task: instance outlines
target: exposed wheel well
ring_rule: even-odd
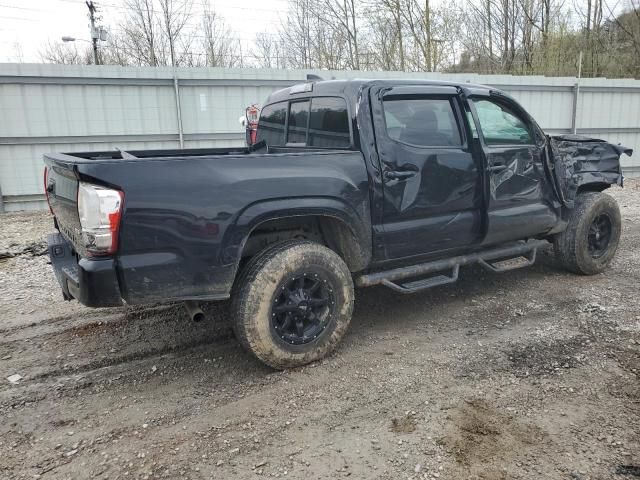
[[[365,269],[367,263],[367,259],[363,249],[351,228],[343,220],[327,215],[304,215],[269,220],[259,224],[251,231],[242,251],[242,261],[246,260],[270,245],[291,239],[307,239],[324,245],[336,252],[345,262],[352,273]]]
[[[577,192],[578,194],[584,192],[601,192],[609,188],[611,185],[607,183],[601,182],[597,182],[593,183],[589,183],[578,186]]]

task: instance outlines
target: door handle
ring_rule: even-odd
[[[385,170],[384,175],[385,179],[392,180],[397,180],[406,179],[414,176],[419,172],[415,171],[410,171],[412,170],[407,171]]]
[[[507,166],[503,164],[496,164],[498,165],[493,165],[487,168],[491,172],[499,172],[504,170],[507,169]]]

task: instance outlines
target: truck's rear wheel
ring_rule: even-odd
[[[571,212],[566,230],[554,237],[554,248],[556,257],[563,266],[572,272],[587,275],[597,274],[605,270],[612,260],[616,252],[621,232],[621,215],[616,201],[609,195],[597,192],[587,192],[577,195],[574,208]]]
[[[293,240],[277,244],[254,257],[245,267],[235,288],[233,304],[233,324],[236,335],[243,347],[269,366],[279,369],[300,366],[317,360],[332,352],[345,333],[351,320],[353,306],[353,285],[351,275],[344,261],[334,251],[314,242]]]

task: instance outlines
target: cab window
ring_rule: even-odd
[[[534,143],[533,137],[526,121],[522,118],[510,108],[505,105],[486,99],[473,99],[481,129],[484,140],[487,145],[529,145]]]
[[[310,117],[308,144],[309,146],[334,148],[347,147],[351,145],[349,126],[349,121],[346,103],[343,98],[335,97],[317,97],[312,99]]]
[[[287,109],[287,102],[282,102],[266,106],[262,110],[259,121],[257,133],[257,141],[265,141],[268,146],[281,146],[285,144],[285,124]]]
[[[259,121],[257,137],[258,142],[263,140],[270,146],[307,146],[323,148],[346,148],[351,146],[351,140],[348,111],[346,101],[340,97],[316,97],[299,100],[280,102],[263,107]]]
[[[287,135],[287,144],[298,144],[305,145],[307,140],[309,109],[310,102],[306,100],[307,101],[293,102],[290,105]]]
[[[450,100],[441,98],[392,98],[384,99],[384,113],[387,132],[390,138],[406,144],[424,147],[461,146],[461,137]]]

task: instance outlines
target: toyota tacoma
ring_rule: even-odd
[[[621,216],[615,200],[602,191],[624,182],[618,157],[632,150],[597,139],[569,135],[549,137],[514,99],[492,87],[435,81],[365,80],[309,81],[272,93],[261,109],[255,144],[247,147],[170,150],[108,151],[44,155],[46,196],[54,218],[56,233],[48,235],[49,255],[64,296],[92,307],[183,301],[193,319],[203,319],[200,303],[231,298],[233,328],[241,344],[263,362],[275,368],[288,368],[318,360],[333,350],[344,335],[352,315],[355,286],[384,285],[400,293],[411,293],[456,281],[461,266],[476,263],[495,273],[533,264],[538,250],[552,243],[559,263],[574,273],[588,275],[603,272],[613,259],[621,233]]]

